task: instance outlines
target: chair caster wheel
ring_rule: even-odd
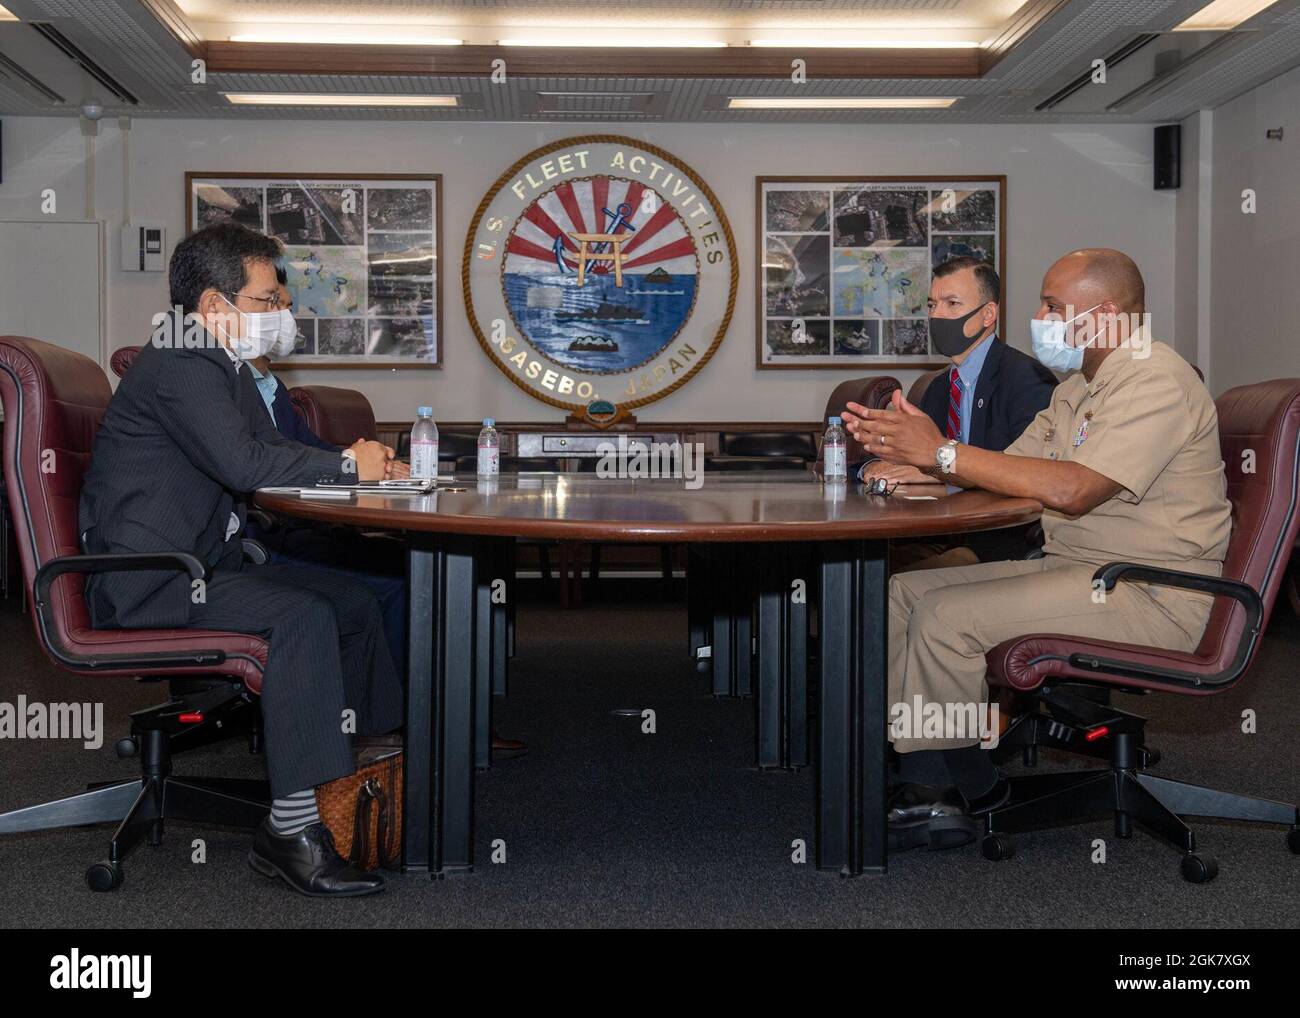
[[[982,842],[981,848],[983,856],[988,860],[996,862],[1008,859],[1014,855],[1015,849],[1013,840],[1005,834],[995,832],[985,836]]]
[[[1287,834],[1287,844],[1290,851],[1294,854],[1300,854],[1300,826],[1292,828]]]
[[[1181,870],[1183,878],[1190,883],[1201,884],[1210,882],[1218,875],[1219,869],[1217,862],[1212,857],[1204,857],[1189,853],[1183,857],[1181,864]]]
[[[118,740],[115,744],[115,751],[118,757],[124,759],[138,756],[139,748],[138,738],[134,736],[129,736]]]
[[[107,860],[92,864],[87,870],[85,876],[88,887],[94,892],[107,892],[115,890],[121,887],[124,881],[124,872],[121,864]]]

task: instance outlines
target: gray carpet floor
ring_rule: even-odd
[[[892,858],[888,876],[846,880],[791,862],[792,841],[813,842],[813,773],[758,772],[753,766],[753,702],[715,700],[684,654],[686,618],[682,603],[638,601],[635,589],[567,612],[543,602],[521,606],[510,697],[496,705],[496,728],[528,741],[532,752],[479,775],[476,802],[478,868],[472,875],[444,881],[397,875],[381,896],[340,902],[308,900],[254,874],[245,863],[246,833],[171,825],[162,846],[140,848],[127,860],[125,886],[115,894],[92,894],[83,884],[84,867],[106,854],[108,828],[68,829],[0,838],[0,924],[9,927],[944,927],[1300,927],[1300,858],[1287,852],[1282,829],[1193,820],[1202,851],[1217,858],[1223,871],[1212,885],[1188,886],[1178,874],[1178,854],[1141,832],[1121,842],[1107,820],[1018,836],[1016,857],[998,865],[983,860],[977,846],[943,853],[910,852]],[[1300,684],[1295,673],[1300,627],[1283,604],[1252,675],[1232,691],[1212,698],[1120,698],[1152,719],[1149,741],[1164,753],[1156,774],[1292,801],[1300,794]],[[159,700],[159,689],[124,680],[79,678],[55,670],[37,651],[29,622],[12,600],[0,607],[0,701],[104,701],[107,738],[97,752],[68,741],[0,741],[0,811],[68,794],[91,782],[131,777],[137,761],[117,759],[111,743],[126,733],[128,711]],[[238,739],[179,756],[176,772],[260,778],[260,763]],[[657,733],[642,735],[640,721],[611,712],[645,706],[657,711]],[[206,842],[206,864],[191,863],[194,838]],[[1241,715],[1255,710],[1259,731],[1242,734]],[[1091,861],[1096,838],[1106,839],[1106,862]],[[487,862],[497,840],[505,843],[505,862]]]

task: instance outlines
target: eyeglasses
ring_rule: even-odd
[[[272,298],[263,298],[236,292],[222,291],[226,296],[233,297],[241,297],[266,304],[270,310],[281,310],[283,306],[278,291]]]
[[[891,485],[886,478],[877,477],[870,480],[867,484],[867,493],[884,497],[890,497],[901,482],[895,482]]]

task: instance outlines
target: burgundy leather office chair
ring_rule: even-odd
[[[986,654],[989,684],[1028,695],[1030,711],[1017,719],[1000,741],[999,751],[1022,751],[1032,764],[1041,745],[1105,760],[1106,768],[1011,778],[1012,800],[989,815],[983,854],[992,861],[1007,858],[1015,851],[1007,833],[1113,812],[1117,836],[1129,838],[1134,820],[1182,851],[1183,877],[1195,883],[1211,881],[1219,870],[1213,858],[1197,855],[1194,836],[1181,817],[1198,816],[1290,825],[1286,841],[1292,853],[1300,853],[1300,813],[1295,805],[1190,785],[1146,772],[1159,758],[1144,746],[1145,718],[1109,705],[1110,690],[1207,696],[1233,687],[1251,667],[1279,592],[1300,524],[1300,378],[1232,388],[1217,400],[1221,445],[1232,509],[1232,534],[1221,578],[1115,562],[1100,568],[1093,577],[1109,589],[1126,580],[1163,584],[1218,595],[1202,640],[1194,652],[1180,652],[1051,634],[1031,634],[1001,643]]]
[[[39,645],[56,665],[86,677],[137,677],[171,682],[169,701],[132,713],[130,737],[117,744],[119,756],[141,755],[142,773],[139,779],[113,782],[59,800],[0,814],[0,834],[109,822],[118,823],[106,860],[91,866],[85,876],[93,890],[111,890],[122,884],[122,858],[143,839],[158,845],[166,819],[253,828],[268,813],[269,791],[266,782],[172,776],[171,753],[224,737],[232,724],[250,719],[266,659],[266,642],[252,635],[196,630],[95,630],[83,595],[85,574],[126,569],[179,569],[196,580],[205,577],[204,564],[188,553],[82,555],[78,530],[78,502],[95,435],[110,398],[109,382],[97,363],[79,354],[35,339],[0,335],[0,404],[4,411],[3,466],[24,581],[34,609],[31,616]]]
[[[114,351],[110,358],[110,367],[118,378],[123,378],[141,350],[141,346],[125,346]]]
[[[883,409],[888,407],[894,391],[901,388],[901,383],[894,376],[884,375],[850,379],[838,384],[828,398],[820,422],[822,426],[818,433],[815,469],[820,475],[824,462],[821,433],[825,431],[825,422],[831,418],[840,416],[846,410],[848,402],[855,402],[872,409]]]
[[[326,442],[345,448],[352,445],[357,439],[378,440],[378,432],[372,407],[364,394],[355,390],[319,385],[293,387],[290,391],[290,399],[295,410],[314,434]]]

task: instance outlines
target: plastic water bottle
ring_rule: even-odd
[[[413,427],[411,437],[411,478],[423,480],[436,480],[438,472],[438,448],[439,440],[437,427],[432,420],[432,407],[419,407],[417,419]]]
[[[495,422],[493,418],[485,418],[477,440],[477,475],[479,479],[486,480],[499,476],[499,436],[494,426]]]
[[[824,435],[823,452],[824,479],[828,481],[847,481],[847,458],[846,435],[842,427],[840,418],[831,416],[828,420],[828,427]]]

